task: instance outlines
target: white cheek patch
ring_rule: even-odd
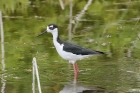
[[[51,32],[51,28],[50,30],[49,26],[47,26],[47,32]]]
[[[53,27],[53,25],[52,25],[48,27]]]

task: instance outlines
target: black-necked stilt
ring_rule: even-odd
[[[52,33],[53,37],[53,42],[56,49],[58,53],[63,59],[67,60],[71,63],[73,64],[74,74],[74,82],[76,82],[79,70],[78,66],[76,62],[78,60],[79,60],[90,57],[91,56],[95,55],[106,54],[103,52],[92,50],[87,49],[77,45],[66,42],[60,40],[58,33],[58,26],[54,24],[51,24],[47,26],[46,31],[45,31],[42,33],[37,36],[39,36],[47,32],[48,32]]]

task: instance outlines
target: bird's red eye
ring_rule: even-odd
[[[49,27],[50,30],[53,30],[53,27]]]

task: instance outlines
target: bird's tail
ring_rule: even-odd
[[[107,52],[96,51],[98,55],[99,54],[111,54]]]

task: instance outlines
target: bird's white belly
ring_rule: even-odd
[[[57,43],[57,48],[55,44],[55,46],[58,53],[63,59],[67,60],[71,63],[73,63],[77,61],[78,60],[80,60],[84,58],[87,58],[92,55],[77,55],[70,52],[66,52],[63,50],[63,46],[65,45],[61,44],[61,45]]]

